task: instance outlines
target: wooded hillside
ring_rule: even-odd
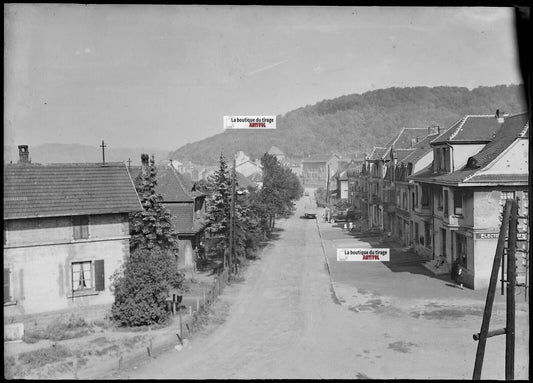
[[[390,88],[343,96],[294,110],[277,117],[277,129],[260,131],[254,130],[229,130],[197,142],[185,145],[170,154],[169,158],[206,165],[216,164],[221,152],[228,158],[238,150],[242,150],[253,158],[259,158],[273,145],[281,149],[289,157],[306,157],[310,155],[334,152],[352,156],[355,152],[369,152],[374,145],[382,145],[403,127],[420,128],[435,125],[447,128],[466,114],[494,114],[497,108],[513,115],[526,110],[522,85],[500,86],[480,87],[470,90],[464,87],[434,87]]]

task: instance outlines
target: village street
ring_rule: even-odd
[[[180,352],[172,349],[152,360],[105,378],[129,379],[134,378],[198,379],[209,378],[229,379],[274,378],[360,378],[471,379],[477,343],[472,338],[472,334],[479,331],[486,291],[460,290],[447,280],[435,278],[420,265],[421,261],[416,256],[395,250],[388,264],[377,262],[335,262],[336,247],[387,247],[345,234],[340,228],[324,222],[299,218],[303,215],[303,203],[298,201],[296,215],[278,222],[280,238],[264,249],[260,259],[252,264],[247,271],[245,283],[229,285],[214,307],[227,312],[224,322],[211,331],[196,334],[187,347]],[[528,371],[528,311],[520,294],[517,298],[516,364],[515,379],[526,379]],[[503,379],[505,336],[488,339],[482,379]],[[497,293],[491,328],[503,327],[505,319],[504,298]],[[332,290],[323,249],[327,255],[336,291]]]

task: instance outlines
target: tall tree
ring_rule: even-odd
[[[220,239],[211,250],[219,254],[223,254],[225,249],[229,248],[230,218],[231,210],[231,180],[227,163],[222,153],[219,159],[219,167],[212,176],[208,177],[208,187],[210,194],[206,201],[207,207],[207,215],[206,213],[207,226],[206,231],[214,238]]]
[[[154,157],[152,156],[148,164],[148,154],[141,155],[142,169],[141,173],[135,180],[137,192],[142,205],[143,209],[139,211],[130,213],[130,230],[131,238],[130,242],[131,250],[140,249],[153,249],[158,248],[164,251],[174,253],[177,257],[178,246],[177,233],[172,229],[171,220],[171,215],[164,207],[162,203],[163,199],[161,195],[155,192],[155,187],[157,184],[157,170]]]
[[[169,314],[165,307],[165,300],[171,288],[180,288],[184,276],[178,271],[177,264],[178,246],[177,235],[171,228],[171,216],[162,204],[162,197],[154,191],[157,183],[157,173],[154,157],[148,162],[148,155],[142,154],[142,171],[135,181],[137,190],[143,209],[130,214],[131,251],[130,256],[118,271],[112,275],[115,300],[112,307],[112,316],[120,325],[129,326],[147,325],[162,322],[167,319]]]

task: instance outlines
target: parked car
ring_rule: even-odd
[[[330,219],[330,223],[332,223],[344,221],[353,221],[361,217],[361,211],[353,208],[349,208],[347,209],[338,211],[333,214]]]

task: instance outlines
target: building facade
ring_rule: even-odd
[[[9,316],[16,318],[32,314],[110,304],[115,300],[110,285],[110,277],[129,255],[129,226],[128,213],[142,209],[141,205],[125,164],[119,163],[93,164],[62,164],[44,165],[24,164],[4,165],[4,317]]]
[[[431,253],[431,258],[443,260],[451,273],[453,263],[461,265],[464,271],[464,284],[474,289],[485,288],[488,284],[501,221],[501,211],[506,199],[518,199],[522,214],[528,215],[528,156],[529,146],[528,137],[529,123],[526,113],[497,119],[493,116],[466,116],[432,142],[434,160],[433,165],[409,177],[418,186],[420,207],[419,214],[423,217],[424,233],[421,240],[418,244],[425,247],[425,254]]]

